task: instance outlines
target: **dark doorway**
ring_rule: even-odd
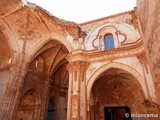
[[[127,107],[105,107],[104,110],[104,120],[132,120],[131,117],[130,108],[126,106]]]
[[[55,112],[57,112],[55,103],[51,101],[49,101],[48,106],[47,120],[56,120],[57,113]]]

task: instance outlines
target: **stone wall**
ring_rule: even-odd
[[[28,3],[24,5],[21,0],[0,0],[0,60],[0,102],[1,106],[0,111],[0,119],[7,120],[15,119],[19,107],[20,111],[23,106],[19,106],[21,98],[23,97],[22,92],[27,92],[27,90],[30,90],[29,87],[33,87],[39,90],[47,89],[44,83],[44,79],[40,84],[35,84],[41,81],[35,81],[30,78],[35,78],[38,76],[30,77],[27,83],[25,80],[26,74],[31,72],[29,68],[31,62],[41,53],[49,48],[56,47],[56,50],[50,51],[52,53],[45,56],[46,64],[45,64],[49,69],[51,65],[53,69],[50,71],[44,71],[48,73],[51,72],[53,73],[54,69],[61,59],[67,55],[62,53],[67,49],[70,53],[73,49],[77,49],[76,45],[79,38],[83,38],[85,34],[83,33],[78,25],[72,22],[66,21],[53,16],[46,11],[39,7],[34,4]],[[36,118],[39,119],[43,119],[44,116],[44,105],[43,108],[41,107],[42,114],[37,117],[43,116],[42,118]],[[54,61],[53,57],[59,57],[58,61]],[[46,79],[50,79],[51,75],[47,74],[49,78],[44,78]],[[43,59],[40,59],[38,63],[43,62]],[[56,44],[56,41],[59,41],[60,44]],[[43,96],[42,96],[45,100],[49,100]],[[63,45],[66,47],[64,50]],[[41,76],[46,77],[44,74]],[[62,46],[57,46],[61,44]],[[53,64],[50,62],[55,62]],[[52,58],[48,58],[52,56]],[[38,92],[42,93],[41,91]],[[30,97],[31,96],[27,94]],[[31,105],[27,104],[29,106]]]
[[[155,110],[154,105],[157,109],[157,104],[154,103],[156,98],[154,94],[154,87],[150,75],[150,71],[148,67],[147,61],[145,61],[145,53],[143,43],[141,37],[142,36],[144,38],[146,50],[155,84],[157,92],[157,96],[160,96],[160,88],[159,84],[160,74],[160,63],[158,63],[160,54],[159,35],[160,30],[158,26],[160,24],[159,19],[155,19],[158,15],[160,2],[157,0],[152,1],[143,0],[137,1],[137,11],[142,30],[141,36],[139,34],[138,18],[137,19],[134,11],[131,11],[86,23],[81,24],[82,29],[81,31],[80,26],[72,22],[68,22],[55,17],[36,5],[28,3],[24,5],[21,0],[14,0],[14,3],[9,0],[2,0],[0,3],[0,15],[0,91],[0,103],[2,106],[0,109],[0,119],[7,120],[26,118],[30,118],[25,116],[29,114],[38,113],[32,117],[40,120],[44,120],[46,116],[48,100],[53,98],[57,98],[59,109],[59,113],[64,113],[64,118],[59,114],[57,119],[65,119],[67,109],[68,115],[68,120],[72,117],[83,120],[87,119],[87,99],[90,93],[91,88],[93,84],[92,80],[96,80],[98,74],[111,67],[118,68],[122,68],[132,73],[141,84],[144,94],[144,99],[137,89],[135,91],[140,97],[140,99],[135,99],[142,102]],[[125,44],[117,47],[113,50],[94,51],[92,44],[94,39],[98,41],[100,39],[95,37],[104,35],[108,32],[117,32],[113,34],[117,39],[124,41]],[[125,82],[119,81],[120,91],[124,91],[123,87],[122,87]],[[114,89],[110,87],[107,87],[109,93],[117,93]],[[107,86],[111,85],[113,86],[118,83],[113,80],[111,84],[106,83]],[[26,110],[26,105],[28,110],[33,109],[30,113],[23,114]],[[66,67],[68,63],[66,59],[69,60],[68,73]],[[68,98],[67,95],[68,83],[69,87]],[[104,104],[108,102],[102,100],[101,103]],[[125,100],[133,101],[129,97]],[[66,106],[67,98],[68,100],[68,109]],[[132,84],[126,84],[125,88],[128,89],[127,86]],[[132,93],[131,89],[127,94]],[[120,93],[121,94],[117,97],[125,95]],[[69,78],[71,82],[67,83]],[[120,79],[122,80],[129,80],[128,79]],[[132,88],[134,90],[134,84]],[[35,112],[34,110],[40,110]]]
[[[156,93],[160,104],[160,8],[160,1],[158,0],[137,0],[137,13],[140,23],[142,30],[142,35],[144,39],[146,54],[147,52],[147,56],[149,63],[149,65],[151,69],[152,75],[156,89]]]

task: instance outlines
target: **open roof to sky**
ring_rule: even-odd
[[[39,6],[40,6],[45,9],[53,15],[59,18],[66,20],[72,21],[77,23],[81,23],[96,19],[123,12],[131,10],[136,6],[136,0],[46,0],[26,0],[29,2],[34,3]]]

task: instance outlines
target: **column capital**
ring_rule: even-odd
[[[146,54],[147,53],[143,52],[139,54],[138,53],[137,57],[139,60],[141,64],[148,64],[147,57],[146,58]]]
[[[89,64],[88,62],[84,61],[73,61],[75,62],[70,62],[67,66],[68,71],[72,72],[71,71],[73,72],[74,71],[84,71],[88,68]]]

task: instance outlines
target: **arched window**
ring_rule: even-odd
[[[114,47],[114,42],[113,35],[111,34],[107,34],[104,36],[105,50],[113,49]]]

